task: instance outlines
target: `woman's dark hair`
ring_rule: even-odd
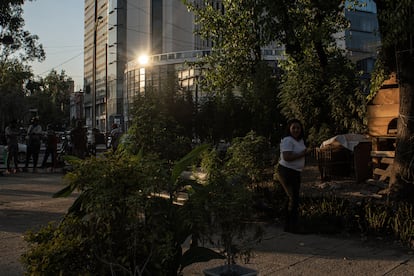
[[[291,125],[295,123],[299,124],[301,129],[301,133],[299,137],[297,138],[302,139],[304,138],[304,130],[303,125],[300,120],[296,119],[291,119],[289,120],[288,120],[285,131],[284,137],[291,136],[290,129]]]

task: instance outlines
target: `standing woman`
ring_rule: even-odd
[[[282,140],[280,144],[280,158],[278,168],[278,178],[288,197],[288,204],[284,230],[288,232],[297,232],[299,212],[298,213],[299,201],[299,195],[301,180],[301,172],[305,164],[305,156],[307,152],[303,137],[303,125],[298,119],[292,119],[287,122],[286,136]]]

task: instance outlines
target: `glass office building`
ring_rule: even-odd
[[[124,124],[124,100],[126,96],[124,89],[124,75],[127,62],[135,60],[141,55],[153,55],[171,52],[195,50],[193,30],[193,18],[181,0],[142,0],[138,1],[130,0],[85,0],[84,65],[84,98],[86,123],[88,127],[96,127],[102,131],[108,131],[113,123]]]
[[[350,22],[350,28],[344,31],[345,44],[345,48],[348,55],[351,60],[356,63],[358,69],[363,72],[362,78],[369,79],[371,71],[373,71],[375,62],[377,57],[377,53],[381,44],[381,41],[379,33],[379,27],[377,17],[377,12],[375,2],[372,0],[365,0],[363,5],[355,7],[355,9],[345,9],[345,16]]]

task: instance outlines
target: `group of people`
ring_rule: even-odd
[[[91,138],[90,144],[88,144],[87,129],[83,125],[82,121],[78,121],[75,128],[71,130],[70,134],[71,144],[71,151],[72,155],[76,156],[82,159],[89,155],[96,155],[96,144],[105,144],[105,137],[97,128],[93,128]],[[111,142],[110,147],[116,152],[122,133],[122,131],[118,124],[114,123],[110,132]]]
[[[58,141],[54,131],[51,125],[47,126],[46,134],[44,133],[37,117],[31,119],[31,123],[27,131],[27,135],[25,136],[26,142],[26,156],[25,165],[22,171],[27,171],[28,169],[30,160],[33,160],[33,171],[36,172],[42,140],[45,139],[46,148],[41,167],[45,168],[50,155],[51,156],[52,162],[52,170],[55,166],[56,160],[57,145]],[[19,158],[18,159],[19,151],[19,138],[21,133],[16,120],[12,120],[5,130],[5,136],[7,144],[6,174],[16,173],[20,171],[18,164]],[[14,167],[12,170],[12,160]]]
[[[51,169],[53,170],[57,164],[57,155],[58,139],[52,125],[47,125],[46,131],[44,132],[37,117],[31,118],[31,123],[27,130],[25,138],[26,142],[26,157],[23,171],[28,171],[30,160],[33,164],[33,172],[37,172],[40,151],[43,140],[45,144],[45,150],[41,166],[41,168],[45,168],[50,156],[51,158]],[[19,142],[21,133],[16,120],[12,120],[5,129],[5,135],[7,146],[7,158],[5,158],[6,168],[6,174],[13,174],[21,171],[18,164],[19,160]],[[78,121],[75,128],[70,131],[71,149],[70,154],[84,159],[92,149],[88,148],[87,129],[83,126],[83,121]],[[113,124],[111,134],[111,146],[114,152],[117,148],[122,131],[117,124]],[[91,147],[95,149],[92,153],[96,151],[96,143],[105,143],[104,135],[100,133],[98,129],[94,129],[91,143]]]

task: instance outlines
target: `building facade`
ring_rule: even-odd
[[[193,31],[193,18],[181,0],[142,0],[138,1],[130,0],[85,0],[84,65],[85,118],[88,127],[96,127],[102,131],[108,131],[112,123],[124,124],[124,99],[127,95],[124,90],[124,73],[127,62],[135,60],[142,55],[153,55],[178,51],[194,50],[195,46]]]
[[[355,9],[345,9],[345,16],[350,22],[350,27],[340,35],[344,38],[342,41],[342,48],[346,50],[348,57],[356,64],[358,69],[363,72],[362,78],[369,81],[370,75],[374,68],[375,62],[377,58],[377,53],[381,44],[381,39],[379,33],[379,27],[377,17],[376,3],[372,0],[364,0],[365,4],[361,6],[355,7]],[[349,1],[347,1],[347,6]]]

